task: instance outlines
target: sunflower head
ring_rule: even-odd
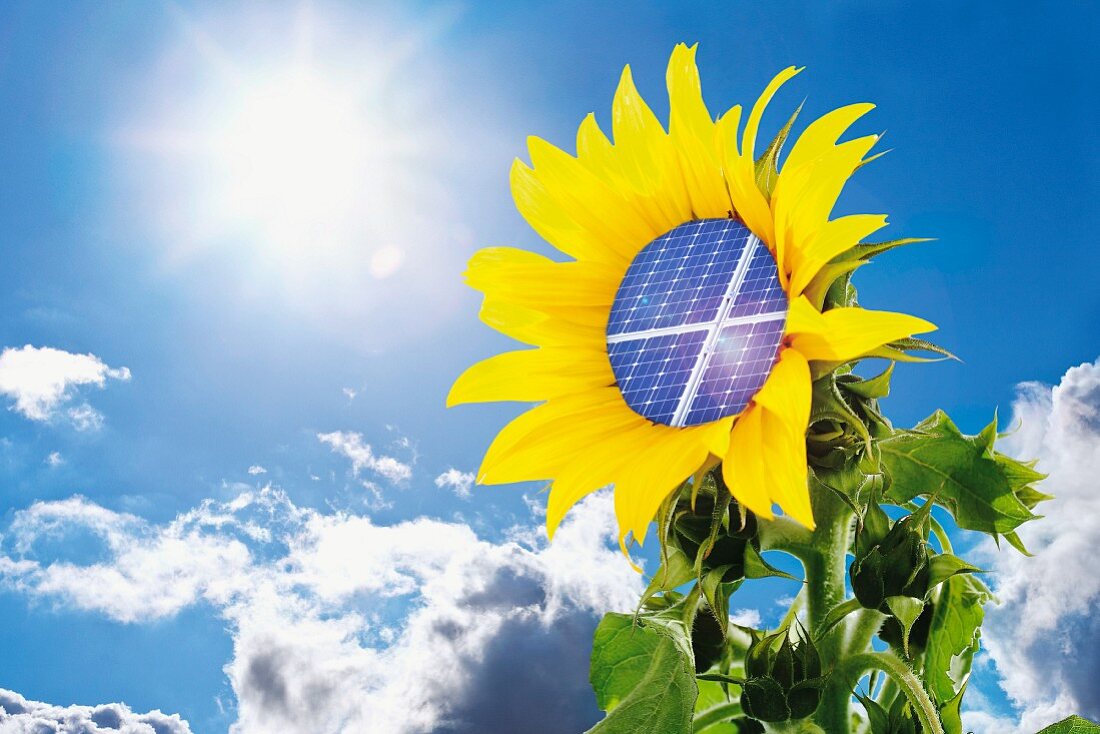
[[[808,124],[779,162],[794,116],[767,147],[757,146],[762,113],[778,89],[801,70],[789,67],[772,79],[746,116],[738,104],[715,120],[703,101],[694,45],[674,48],[666,73],[671,115],[666,129],[641,97],[626,66],[614,97],[610,138],[589,114],[578,127],[575,156],[533,136],[528,142],[530,165],[517,159],[510,174],[516,206],[535,231],[565,256],[560,261],[515,247],[481,249],[470,261],[466,281],[485,296],[480,316],[487,325],[532,347],[497,355],[470,367],[454,384],[447,402],[514,401],[538,403],[503,428],[489,447],[477,476],[480,483],[550,481],[547,522],[551,537],[568,509],[591,491],[612,484],[622,544],[628,536],[641,543],[659,506],[684,482],[720,465],[725,485],[740,504],[762,519],[772,519],[776,507],[807,527],[815,526],[807,478],[806,438],[814,378],[866,356],[903,357],[902,340],[935,327],[909,315],[867,310],[835,296],[837,283],[890,243],[866,246],[862,241],[887,224],[883,214],[830,215],[848,177],[874,157],[875,135],[839,141],[851,125],[874,107],[868,103],[843,106]]]

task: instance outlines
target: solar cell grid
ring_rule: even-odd
[[[702,220],[683,225],[662,236],[642,250],[631,264],[614,301],[609,319],[608,334],[613,335],[691,323],[703,323],[716,317],[749,235],[747,231],[735,233],[734,237],[723,237],[724,231],[708,224],[726,220]]]
[[[628,268],[612,306],[608,328],[608,352],[620,391],[632,409],[654,422],[672,425],[697,425],[740,412],[765,381],[776,357],[786,320],[787,299],[778,281],[774,258],[743,224],[733,219],[706,219],[682,224],[643,248]]]

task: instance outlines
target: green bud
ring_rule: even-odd
[[[691,643],[694,656],[696,673],[703,673],[707,671],[721,659],[726,647],[726,640],[724,631],[713,613],[709,608],[701,608],[695,615],[692,626]]]
[[[811,639],[803,631],[793,643],[787,627],[773,634],[754,639],[745,656],[745,670],[746,680],[742,687],[741,705],[747,715],[759,721],[776,722],[808,717],[818,708],[826,678],[822,674],[820,657]]]
[[[746,547],[751,544],[755,550],[759,550],[759,541],[757,537],[758,523],[754,514],[741,509],[735,501],[731,501],[726,514],[719,519],[721,527],[715,528],[715,501],[713,496],[701,494],[696,498],[694,510],[689,499],[685,497],[678,502],[674,511],[672,530],[674,540],[689,558],[696,562],[701,576],[714,569],[721,569],[721,583],[731,583],[744,579],[746,575]],[[708,543],[713,537],[713,544]]]
[[[903,596],[924,599],[929,589],[930,573],[930,552],[922,526],[924,518],[917,513],[899,519],[883,534],[885,514],[873,500],[869,505],[864,521],[857,531],[855,545],[855,558],[850,566],[849,573],[854,593],[862,606],[890,613],[884,602],[888,597]]]

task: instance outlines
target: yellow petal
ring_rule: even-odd
[[[636,252],[662,232],[651,230],[639,216],[632,203],[590,171],[576,159],[540,138],[528,137],[528,146],[535,173],[551,197],[558,202],[576,223],[626,259],[632,258]]]
[[[576,259],[615,264],[625,268],[629,261],[613,248],[609,248],[592,233],[580,226],[549,194],[532,169],[517,159],[513,164],[510,176],[511,191],[518,210],[531,227],[550,244],[562,252]]]
[[[536,306],[542,305],[601,306],[610,308],[625,269],[596,262],[582,261],[559,263],[529,251],[507,247],[492,247],[479,250],[469,261],[465,275],[467,283],[475,289],[503,300]]]
[[[735,500],[761,517],[770,519],[774,516],[771,508],[772,502],[769,490],[770,479],[766,475],[763,463],[763,440],[761,415],[762,411],[758,406],[750,405],[735,422],[731,434],[729,448],[724,459],[722,469],[724,480]]]
[[[720,118],[716,126],[716,144],[733,209],[744,224],[774,252],[774,219],[766,198],[756,185],[754,165],[745,161],[738,151],[737,137],[741,111],[740,106],[735,106]]]
[[[653,425],[638,425],[626,431],[606,433],[602,439],[591,444],[565,464],[554,479],[547,502],[547,530],[551,539],[566,513],[571,507],[591,492],[614,483],[622,478],[635,461],[638,444],[644,441]]]
[[[736,416],[730,416],[707,424],[689,427],[681,430],[699,434],[699,438],[711,454],[717,457],[723,457],[728,450],[730,435]]]
[[[840,362],[850,361],[892,341],[935,330],[934,325],[922,319],[905,314],[868,310],[856,307],[831,309],[821,314],[802,295],[791,303],[786,330],[790,345],[809,360]]]
[[[886,215],[875,215],[866,214],[845,216],[828,222],[821,228],[821,232],[803,247],[791,252],[791,279],[788,293],[791,298],[796,298],[802,294],[813,279],[830,260],[853,247],[871,234],[887,225]]]
[[[587,455],[597,447],[602,447],[631,435],[637,442],[646,437],[653,425],[627,409],[592,410],[545,422],[518,442],[498,450],[494,442],[481,465],[480,481],[490,484],[498,484],[525,481],[550,480],[558,477],[577,460]],[[596,487],[618,480],[617,475],[607,473],[602,468],[592,473],[590,479]],[[630,454],[633,448],[620,445],[619,449]]]
[[[637,190],[651,194],[651,203],[660,209],[662,221],[671,222],[670,228],[691,219],[690,199],[683,182],[673,147],[659,121],[637,91],[628,65],[624,70],[613,100],[612,121],[615,148],[621,162],[623,172]]]
[[[858,119],[872,110],[876,106],[869,103],[857,103],[836,109],[811,122],[792,146],[784,164],[787,169],[794,170],[825,153],[836,144],[842,134]]]
[[[627,480],[615,486],[616,512],[619,518],[621,532],[628,529],[633,535],[634,540],[640,545],[644,543],[648,528],[660,505],[668,495],[696,471],[706,459],[709,452],[692,434],[663,426],[654,426],[660,430],[654,432],[653,441],[648,445],[639,446],[635,451],[636,459]]]
[[[772,478],[772,495],[784,512],[812,530],[814,523],[807,483],[807,462],[805,436],[810,414],[812,385],[809,366],[804,356],[794,349],[784,349],[768,380],[754,399],[762,410],[762,430],[766,470]]]
[[[776,183],[771,202],[775,221],[777,262],[780,268],[780,279],[786,287],[787,276],[793,271],[793,263],[799,259],[802,253],[821,233],[840,193],[848,179],[877,140],[877,136],[869,136],[841,144],[813,161],[794,170],[784,166]]]
[[[498,460],[518,447],[525,438],[565,417],[575,421],[582,420],[589,415],[614,409],[615,405],[623,401],[616,388],[610,387],[556,398],[529,409],[506,424],[494,439],[486,452],[481,468],[478,473],[478,481],[483,482],[486,469],[494,465]]]
[[[804,355],[793,349],[783,349],[765,384],[754,397],[754,401],[784,419],[794,432],[804,434],[808,423],[810,413],[812,384],[809,366]]]
[[[604,321],[597,320],[594,312],[591,316],[583,309],[574,309],[574,313],[582,318],[571,318],[564,315],[565,309],[558,309],[551,315],[526,306],[487,297],[478,315],[484,323],[501,333],[524,343],[536,346],[574,346],[584,349],[598,349],[606,343],[606,308],[601,311],[605,317]]]
[[[802,71],[804,67],[796,68],[792,66],[785,69],[778,73],[769,83],[754,105],[746,124],[742,142],[741,155],[745,160],[755,163],[755,147],[758,130],[764,111],[780,87],[787,81]]]
[[[697,46],[688,47],[679,43],[675,48],[670,59],[666,76],[670,106],[669,136],[678,151],[681,168],[688,191],[694,216],[701,218],[724,217],[732,207],[717,158],[715,143],[715,126],[702,98],[701,84],[695,58]]]
[[[614,384],[615,380],[605,349],[582,349],[574,347],[543,347],[538,349],[507,352],[496,355],[471,366],[454,382],[447,401],[448,407],[462,403],[500,401],[514,401],[537,402],[559,396]]]
[[[622,147],[616,148],[599,127],[594,115],[589,113],[578,128],[577,139],[578,160],[590,171],[610,186],[620,191],[631,200],[639,218],[653,231],[663,233],[683,222],[673,211],[661,205],[662,192],[647,190],[640,182],[624,173],[624,156]]]

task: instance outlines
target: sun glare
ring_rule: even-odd
[[[366,149],[371,137],[353,95],[310,73],[297,74],[260,83],[247,90],[231,107],[223,127],[214,134],[214,152],[225,188],[222,204],[237,217],[259,225],[285,239],[299,237],[347,216],[363,186],[362,177],[369,172]]]

